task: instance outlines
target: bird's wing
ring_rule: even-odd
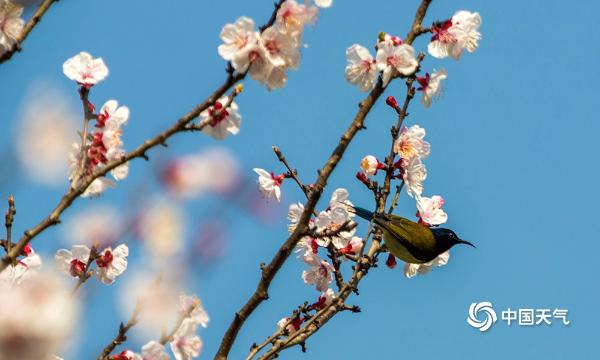
[[[379,216],[375,218],[375,222],[386,230],[398,240],[414,258],[423,262],[429,261],[436,256],[436,242],[433,233],[429,228],[404,218],[395,216],[393,218],[385,216]]]

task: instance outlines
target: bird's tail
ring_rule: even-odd
[[[355,213],[358,216],[366,220],[370,221],[373,217],[373,212],[370,211],[360,207],[351,207],[351,211]]]

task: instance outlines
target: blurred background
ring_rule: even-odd
[[[594,358],[600,294],[596,277],[600,244],[594,228],[598,201],[598,117],[594,104],[598,97],[600,38],[594,26],[599,8],[595,1],[433,1],[424,24],[451,17],[456,10],[478,11],[483,19],[481,48],[458,61],[425,58],[423,71],[444,68],[450,73],[441,99],[428,110],[414,100],[406,124],[423,126],[432,147],[424,195],[440,194],[446,199],[447,225],[478,248],[453,248],[449,264],[426,275],[406,280],[400,266],[393,270],[380,265],[361,284],[360,294],[348,301],[364,310],[358,314],[342,313],[307,342],[307,355],[296,348],[283,352],[283,359],[439,357],[468,359],[517,357],[531,359]],[[311,183],[351,120],[364,94],[344,80],[345,49],[356,42],[371,49],[380,30],[404,37],[420,1],[376,1],[338,1],[322,11],[315,27],[307,29],[300,70],[291,73],[285,88],[270,92],[249,79],[244,82],[245,90],[236,100],[243,118],[240,134],[219,142],[199,133],[180,134],[168,141],[169,147],[150,152],[150,161],[134,160],[129,177],[97,199],[80,199],[64,215],[62,224],[43,233],[32,244],[50,267],[55,250],[94,239],[131,245],[129,270],[110,287],[90,280],[79,294],[85,301],[76,337],[60,354],[67,359],[93,359],[117,332],[118,323],[129,318],[136,284],[150,281],[157,271],[168,271],[178,288],[198,294],[211,317],[209,327],[201,331],[204,358],[212,357],[233,315],[253,292],[259,278],[259,263],[268,262],[287,235],[287,206],[304,198],[291,181],[284,182],[281,205],[261,198],[252,168],[259,167],[279,173],[284,171],[270,147],[277,144],[305,183]],[[108,78],[92,90],[90,100],[98,107],[111,98],[130,108],[131,115],[123,137],[128,150],[165,128],[211,93],[225,79],[225,63],[217,54],[221,26],[245,14],[264,24],[272,11],[272,1],[85,1],[63,0],[53,6],[23,45],[24,51],[0,67],[0,193],[2,199],[13,193],[17,201],[16,234],[34,225],[49,213],[67,187],[66,160],[70,141],[76,138],[82,116],[76,85],[62,74],[62,62],[83,50],[103,59],[111,71]],[[305,264],[291,257],[273,283],[268,301],[262,304],[242,329],[230,358],[245,358],[251,344],[262,340],[276,329],[276,322],[304,301],[313,302],[319,294],[300,279]],[[355,179],[361,157],[370,153],[382,159],[389,150],[389,128],[396,116],[380,101],[366,120],[367,130],[359,133],[331,178],[319,208],[324,210],[334,189],[345,186],[353,203],[372,208],[371,193]],[[481,333],[465,323],[470,303],[490,300],[497,311],[508,308],[569,309],[570,326],[510,326],[500,320],[489,332]],[[396,213],[413,218],[415,202],[403,192]],[[135,328],[126,347],[136,349],[151,338],[142,328]],[[405,84],[396,81],[384,94],[404,98]],[[415,49],[426,51],[427,37],[416,40]],[[368,227],[361,221],[356,234],[363,237]]]

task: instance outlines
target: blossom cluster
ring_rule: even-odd
[[[353,205],[348,199],[349,195],[347,189],[339,188],[334,191],[331,197],[328,208],[318,213],[315,219],[310,219],[310,227],[314,232],[315,236],[305,236],[298,243],[296,251],[309,269],[302,272],[302,279],[308,285],[314,285],[317,290],[325,293],[333,279],[333,274],[337,271],[332,264],[322,258],[319,254],[319,248],[330,248],[343,259],[347,256],[354,256],[359,254],[363,244],[361,238],[355,236],[355,224],[353,220],[355,214],[348,210]],[[290,220],[289,231],[293,232],[304,209],[301,203],[290,205],[287,218]]]
[[[79,91],[86,110],[86,125],[88,121],[95,120],[94,131],[87,131],[87,126],[84,125],[85,133],[82,134],[82,144],[75,142],[72,146],[72,151],[69,157],[69,167],[68,176],[72,186],[76,188],[81,178],[91,175],[94,171],[108,162],[122,157],[125,153],[121,138],[123,125],[127,123],[129,116],[129,109],[124,106],[120,106],[116,100],[108,100],[96,115],[95,106],[87,99],[90,88],[106,78],[109,72],[102,58],[93,58],[88,52],[82,52],[67,60],[63,65],[63,71],[66,76],[80,85]],[[97,196],[104,192],[107,188],[115,185],[113,181],[102,176],[93,180],[81,195],[84,197]],[[127,177],[129,170],[127,162],[109,171],[113,178],[118,181]],[[88,113],[91,113],[91,118],[88,118]]]
[[[255,30],[255,23],[251,18],[241,17],[231,24],[226,24],[223,28],[220,35],[223,44],[219,45],[218,52],[221,57],[229,62],[235,70],[240,73],[248,72],[252,78],[264,85],[270,90],[283,87],[287,80],[287,69],[298,69],[300,58],[300,49],[302,45],[302,38],[304,27],[315,22],[318,12],[318,7],[330,7],[332,1],[320,0],[315,1],[315,6],[308,3],[300,4],[294,0],[286,0],[280,6],[277,12],[274,25],[260,31]]]
[[[448,217],[442,208],[445,199],[438,195],[427,197],[422,195],[424,188],[423,183],[427,176],[427,170],[422,160],[429,156],[431,149],[430,144],[424,140],[426,131],[418,125],[401,128],[394,144],[394,150],[400,159],[393,164],[392,176],[402,180],[408,194],[416,200],[418,222],[426,227],[438,226],[446,222]],[[387,168],[374,155],[366,155],[360,163],[361,170],[357,176],[362,181],[367,183],[370,176],[376,175],[378,170]],[[428,264],[405,264],[405,276],[411,277],[418,273],[425,274],[434,264],[440,266],[447,263],[449,254],[445,252]],[[388,265],[392,268],[395,264],[394,259],[390,259]]]
[[[182,294],[179,296],[178,309],[178,315],[180,318],[177,324],[177,328],[171,337],[158,341],[152,340],[142,346],[139,353],[126,349],[121,352],[110,357],[111,360],[167,360],[171,358],[165,349],[165,345],[168,340],[169,346],[176,360],[185,360],[197,357],[199,356],[203,346],[203,342],[197,334],[198,325],[205,328],[208,326],[209,318],[199,298],[194,295],[188,295]],[[142,309],[142,316],[152,310],[153,309]],[[151,297],[156,298],[156,292]]]
[[[123,274],[127,268],[127,258],[129,251],[127,245],[122,244],[114,248],[108,247],[96,254],[92,254],[91,249],[84,245],[74,245],[71,250],[65,249],[59,249],[55,255],[55,261],[59,269],[73,277],[79,278],[86,275],[85,272],[91,266],[90,262],[95,262],[96,266],[95,273],[98,280],[107,285],[114,283],[116,277]]]
[[[77,300],[70,296],[62,279],[50,269],[42,269],[43,262],[41,257],[32,249],[30,245],[26,245],[18,259],[6,267],[0,274],[0,296],[3,300],[3,305],[0,309],[0,358],[5,359],[13,358],[26,359],[61,359],[57,357],[48,355],[57,351],[62,343],[70,338],[73,329],[77,321],[79,304]]]
[[[346,50],[347,64],[345,74],[347,81],[358,86],[363,91],[369,91],[374,88],[379,75],[381,75],[382,86],[386,87],[390,80],[397,76],[413,76],[420,66],[415,56],[415,50],[411,45],[403,43],[402,39],[382,32],[376,44],[376,54],[374,58],[367,48],[355,43]],[[475,51],[481,38],[478,29],[481,23],[481,18],[479,14],[466,11],[457,11],[451,19],[434,23],[429,31],[433,33],[428,49],[429,54],[440,59],[449,56],[458,61],[464,49],[470,52]],[[443,69],[415,77],[420,86],[417,90],[423,92],[422,102],[426,108],[431,105],[433,98],[439,97],[442,89],[441,81],[447,78],[447,72]]]
[[[305,236],[298,242],[295,251],[309,269],[302,271],[302,278],[305,284],[315,286],[316,290],[320,292],[318,299],[312,304],[307,306],[306,310],[313,310],[317,311],[331,304],[336,298],[334,290],[330,288],[335,272],[340,271],[330,262],[322,258],[319,254],[319,249],[325,249],[330,252],[330,256],[339,257],[343,260],[357,256],[362,249],[363,243],[361,238],[355,236],[355,224],[353,220],[355,214],[349,211],[353,204],[348,200],[349,195],[347,189],[339,188],[333,192],[327,208],[319,213],[316,217],[309,220],[309,228],[313,232],[314,236]],[[278,328],[291,333],[299,329],[305,318],[297,315],[293,317],[284,317],[277,324]],[[288,230],[291,234],[295,229],[304,210],[302,203],[290,204],[288,212],[289,225]]]
[[[23,12],[23,6],[10,0],[0,0],[0,55],[11,49],[16,44],[18,36],[21,34],[24,26],[24,21],[21,17]]]

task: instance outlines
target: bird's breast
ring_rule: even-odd
[[[407,263],[413,263],[418,264],[426,262],[416,258],[404,247],[400,241],[396,240],[393,235],[386,230],[384,230],[384,242],[388,250],[396,257]]]

